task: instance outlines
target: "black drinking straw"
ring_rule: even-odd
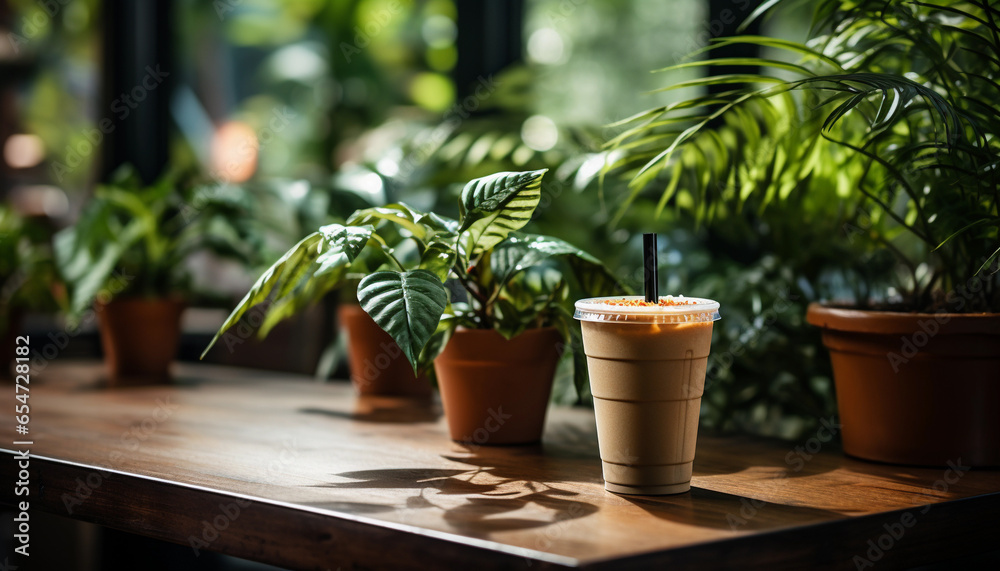
[[[644,281],[645,302],[657,303],[659,298],[658,291],[657,241],[655,233],[644,233],[643,238]]]

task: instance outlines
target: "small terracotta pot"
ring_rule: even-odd
[[[106,303],[97,303],[95,307],[99,323],[101,340],[111,385],[118,386],[162,383],[170,380],[170,365],[177,353],[180,335],[180,319],[185,306],[183,302],[173,299],[118,298]]]
[[[415,377],[412,367],[400,348],[390,336],[378,326],[375,322],[359,305],[345,304],[338,307],[338,320],[347,333],[351,380],[358,393],[365,395],[427,397],[431,396],[431,384],[425,377]]]
[[[475,330],[461,329],[456,331],[435,363],[442,402],[452,440],[480,445],[515,444],[530,444],[540,441],[555,371],[560,356],[561,336],[555,328],[531,329],[508,341],[494,330]]]
[[[965,465],[977,466],[1000,465],[1000,314],[901,313],[828,308],[817,304],[809,305],[806,321],[823,329],[823,342],[831,354],[845,453],[861,458],[892,463],[937,466],[960,461]]]

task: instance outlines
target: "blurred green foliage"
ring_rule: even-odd
[[[6,332],[13,314],[27,312],[52,312],[60,308],[60,292],[57,285],[56,272],[49,243],[51,229],[41,220],[34,218],[24,219],[4,205],[0,205],[0,333]]]
[[[194,297],[188,261],[195,253],[210,252],[217,256],[235,259],[248,266],[258,263],[263,233],[251,212],[254,204],[244,189],[232,186],[194,185],[176,173],[168,173],[152,185],[143,186],[134,170],[126,166],[115,174],[111,183],[99,187],[93,199],[88,202],[78,221],[54,236],[54,252],[59,271],[68,288],[70,317],[74,319],[90,308],[96,298],[104,303],[116,296],[163,297]]]
[[[15,24],[5,39],[16,43],[16,59],[31,66],[34,74],[23,90],[19,89],[17,95],[21,125],[27,132],[38,135],[44,142],[49,158],[64,162],[72,149],[86,142],[85,129],[93,127],[95,121],[88,103],[93,101],[96,90],[98,46],[96,34],[97,18],[100,0],[81,0],[55,6],[31,0],[10,0],[9,5],[15,15]],[[80,189],[89,181],[91,169],[85,167],[74,170],[57,182],[65,188]],[[97,157],[87,156],[84,163],[89,164]]]
[[[827,0],[815,5],[814,37],[806,44],[756,36],[721,39],[703,53],[724,46],[764,46],[782,54],[782,58],[714,58],[675,65],[667,70],[706,67],[706,77],[663,88],[722,87],[722,92],[701,94],[638,114],[627,122],[630,128],[613,140],[612,168],[627,173],[631,189],[622,209],[651,188],[657,196],[657,213],[668,206],[689,212],[699,222],[719,226],[756,216],[774,219],[771,208],[804,228],[826,225],[836,258],[827,260],[814,246],[809,251],[812,261],[834,266],[838,258],[856,261],[879,250],[893,254],[898,264],[895,268],[862,268],[860,283],[868,287],[850,301],[861,306],[889,302],[905,310],[1000,311],[1000,278],[988,267],[998,255],[1000,176],[997,172],[999,114],[991,103],[999,94],[1000,14],[984,3],[961,2],[948,5]],[[963,309],[946,300],[947,295],[971,279],[980,285]],[[714,70],[723,65],[755,66],[761,70],[734,74]],[[871,278],[880,269],[892,287]],[[799,264],[793,252],[781,252],[783,260]]]

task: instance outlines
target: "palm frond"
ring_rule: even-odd
[[[808,201],[833,204],[855,193],[881,210],[880,225],[870,232],[878,246],[892,249],[910,266],[912,257],[923,255],[934,269],[929,280],[911,279],[914,300],[927,300],[930,286],[947,287],[978,273],[997,257],[1000,186],[1000,112],[994,103],[1000,95],[1000,9],[986,1],[935,3],[929,1],[825,0],[815,6],[813,39],[805,44],[757,36],[718,39],[691,54],[691,60],[659,70],[665,72],[698,67],[709,71],[705,77],[666,85],[660,91],[724,87],[723,93],[696,94],[672,104],[651,109],[618,124],[625,129],[607,144],[610,159],[601,174],[618,173],[630,179],[628,192],[621,197],[616,222],[637,202],[650,198],[652,211],[659,217],[673,207],[687,211],[701,224],[741,214],[751,202],[758,217],[769,208],[805,207]],[[694,59],[718,48],[738,44],[766,47],[779,54],[775,57]],[[1000,283],[991,283],[976,306],[1000,309]],[[760,67],[757,74],[712,74],[715,67],[736,65]],[[772,0],[751,16],[757,18],[787,2]],[[918,241],[900,250],[907,233]]]

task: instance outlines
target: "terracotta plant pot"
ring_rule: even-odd
[[[182,301],[171,299],[119,298],[105,304],[101,303],[96,304],[101,340],[110,381],[112,386],[148,384],[165,382],[170,379],[169,367],[177,352],[180,334],[180,319],[185,305]]]
[[[338,320],[347,333],[351,380],[360,395],[429,397],[431,393],[431,383],[424,377],[415,377],[411,365],[394,340],[374,322],[372,318],[358,305],[347,304],[338,306]]]
[[[975,466],[1000,465],[1000,314],[926,314],[836,309],[813,304],[808,309],[806,321],[822,328],[823,343],[831,353],[845,453],[864,459],[903,464],[943,466],[950,461]]]
[[[555,371],[560,356],[561,336],[555,328],[529,330],[508,341],[494,330],[457,330],[435,363],[442,402],[452,440],[480,445],[513,444],[528,444],[540,441]]]

